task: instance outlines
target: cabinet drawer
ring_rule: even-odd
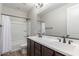
[[[47,49],[48,53],[52,54],[53,56],[54,52],[54,51],[48,48]]]
[[[41,56],[42,51],[40,50],[42,50],[41,46],[43,46],[35,42],[35,56]]]
[[[27,55],[30,56],[31,54],[31,40],[29,39],[27,39]]]
[[[41,49],[41,45],[37,43],[35,43],[35,49],[40,50]]]
[[[45,56],[53,56],[54,55],[54,51],[46,47],[42,46],[42,55]]]
[[[55,52],[55,56],[66,56],[58,52]]]
[[[35,56],[41,56],[41,50],[35,50]]]
[[[34,41],[31,40],[31,56],[34,56]]]

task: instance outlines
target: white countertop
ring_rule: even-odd
[[[67,56],[79,56],[79,45],[74,43],[72,44],[65,43],[59,42],[58,41],[57,37],[47,36],[43,36],[45,37],[40,38],[36,36],[32,36],[28,37],[28,38],[34,41],[47,47],[58,52]]]

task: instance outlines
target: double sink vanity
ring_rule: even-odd
[[[79,46],[78,41],[74,40],[75,39],[70,39],[66,38],[66,42],[64,44],[63,40],[64,39],[60,37],[48,36],[44,36],[40,37],[36,36],[29,36],[31,37],[27,37],[27,55],[30,56],[78,56],[79,54]],[[73,42],[72,43],[72,41],[73,41]]]

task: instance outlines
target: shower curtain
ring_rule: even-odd
[[[3,24],[2,31],[2,39],[3,43],[2,41],[3,47],[2,52],[5,53],[3,52],[7,52],[11,50],[11,44],[12,46],[11,37],[11,26],[10,17],[8,16],[2,15],[2,26]]]

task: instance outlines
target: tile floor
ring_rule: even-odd
[[[16,50],[18,51],[8,52],[0,55],[3,56],[27,56],[27,53],[22,53],[21,50]]]

